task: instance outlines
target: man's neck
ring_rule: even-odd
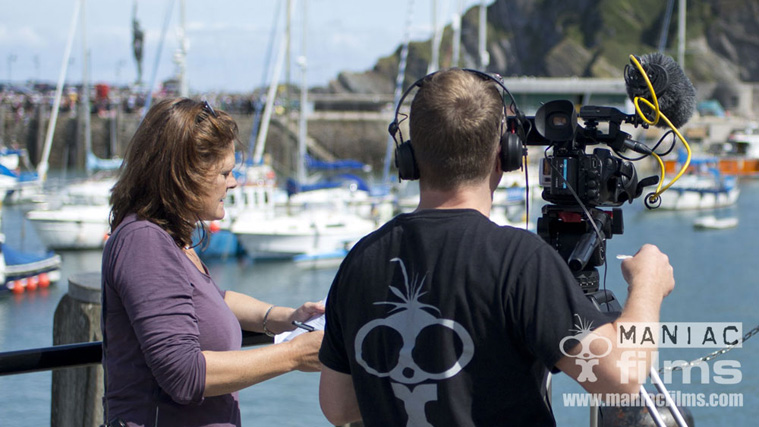
[[[431,209],[474,209],[489,217],[492,205],[492,193],[487,184],[482,185],[468,185],[445,191],[430,189],[424,189],[420,191],[420,201],[416,210]]]

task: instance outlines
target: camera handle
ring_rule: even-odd
[[[547,243],[557,250],[572,271],[578,283],[585,293],[589,294],[597,291],[599,287],[599,275],[596,267],[604,264],[606,260],[606,240],[614,234],[622,234],[623,230],[622,213],[621,209],[614,209],[610,212],[590,207],[587,214],[578,206],[545,205],[542,210],[542,216],[538,219],[537,232]]]
[[[622,309],[620,302],[615,296],[612,291],[604,289],[586,295],[598,310],[604,313],[619,315],[621,313]]]

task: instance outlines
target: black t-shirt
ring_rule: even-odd
[[[559,343],[582,323],[596,328],[609,320],[588,301],[560,255],[534,233],[509,227],[500,227],[475,210],[427,210],[409,214],[402,214],[359,242],[343,261],[327,298],[326,331],[320,354],[320,361],[330,369],[351,375],[365,426],[433,425],[442,426],[555,425],[546,395],[545,384],[547,373],[564,354]]]

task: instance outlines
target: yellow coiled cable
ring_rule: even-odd
[[[652,96],[653,103],[644,98],[636,97],[633,100],[638,116],[649,125],[657,125],[660,119],[673,131],[682,142],[686,149],[687,153],[687,158],[680,170],[672,180],[665,186],[662,185],[665,177],[665,166],[661,158],[655,152],[653,155],[659,163],[661,172],[660,179],[655,192],[649,196],[648,203],[656,203],[662,193],[671,187],[685,172],[689,166],[692,155],[691,149],[687,141],[676,127],[672,125],[671,121],[659,110],[658,100],[655,93],[649,78],[642,66],[634,55],[630,55],[630,59],[643,77]],[[654,111],[654,120],[647,118],[640,107],[641,100],[647,106]]]

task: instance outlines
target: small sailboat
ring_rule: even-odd
[[[26,195],[30,193],[34,194],[39,193],[38,174],[27,167],[30,163],[27,149],[18,149],[0,148],[0,199],[5,203],[13,203],[23,199]],[[26,165],[28,170],[25,170],[21,167]]]
[[[248,256],[255,259],[291,259],[302,256],[319,257],[326,254],[344,256],[345,250],[362,237],[376,229],[376,222],[357,213],[355,199],[363,197],[366,193],[355,180],[341,179],[322,185],[306,174],[306,170],[317,163],[307,156],[307,113],[306,59],[304,54],[298,59],[302,69],[300,109],[298,140],[298,169],[293,180],[288,183],[288,199],[284,205],[275,203],[274,209],[245,209],[233,220],[230,230],[235,234]],[[266,129],[275,95],[273,90],[277,85],[282,63],[290,35],[285,31],[275,67],[262,123],[253,158],[253,164],[260,164],[266,135]],[[305,47],[305,21],[304,17],[303,43]],[[326,168],[335,166],[323,164]],[[345,165],[336,165],[338,169]]]
[[[194,243],[200,243],[201,238],[206,237],[207,241],[197,247],[198,255],[205,260],[233,258],[244,254],[245,250],[238,238],[231,230],[232,225],[239,217],[244,217],[244,221],[258,221],[274,215],[276,201],[286,199],[286,192],[276,187],[276,175],[274,170],[266,163],[258,164],[246,163],[241,165],[239,171],[235,169],[235,175],[238,182],[238,186],[228,191],[225,201],[225,218],[208,223],[206,228],[211,234],[204,236],[199,227],[194,237]]]
[[[0,231],[0,293],[11,292],[18,294],[35,291],[39,288],[46,288],[60,280],[61,257],[53,252],[37,253],[23,252],[8,245],[5,241],[5,234]]]
[[[90,105],[89,90],[83,90],[81,100],[85,128],[84,132],[88,179],[80,182],[69,184],[62,188],[40,194],[33,201],[44,202],[42,206],[27,212],[27,218],[32,223],[44,244],[50,249],[98,249],[103,247],[108,228],[110,190],[115,183],[113,171],[121,165],[121,159],[102,159],[97,157],[92,150],[90,123]],[[38,166],[40,180],[44,182],[46,177],[53,127],[51,127],[46,142],[44,154]],[[81,2],[78,6],[82,15],[81,26],[83,50],[85,59],[87,55],[86,26],[84,16],[86,2]],[[89,79],[87,61],[85,60],[82,79],[84,89],[89,87]],[[65,65],[61,72],[65,77]]]
[[[246,253],[238,238],[231,230],[232,224],[241,216],[245,216],[245,221],[256,221],[273,214],[277,201],[285,200],[287,196],[284,190],[277,188],[277,177],[273,168],[264,159],[263,153],[280,75],[284,60],[286,38],[282,43],[272,74],[267,97],[261,96],[256,102],[249,144],[249,151],[243,161],[243,155],[238,156],[234,173],[238,183],[237,187],[229,191],[225,200],[225,217],[221,220],[208,223],[206,227],[210,234],[205,236],[199,227],[193,239],[196,244],[204,237],[208,239],[197,247],[198,254],[203,260],[233,258]],[[281,8],[278,3],[275,14],[270,43],[271,47],[277,33],[277,27],[280,16]],[[265,70],[269,71],[271,48],[265,62]],[[262,87],[266,85],[267,76],[264,74]]]
[[[695,229],[705,230],[708,229],[725,229],[737,227],[738,223],[738,217],[730,217],[718,218],[713,215],[706,216],[700,217],[694,220],[693,225]]]
[[[56,250],[87,249],[98,249],[103,247],[109,230],[108,220],[110,212],[110,206],[106,204],[99,204],[89,205],[83,204],[81,205],[63,205],[57,209],[45,210],[32,210],[27,213],[27,219],[31,222],[40,238],[47,248]]]

